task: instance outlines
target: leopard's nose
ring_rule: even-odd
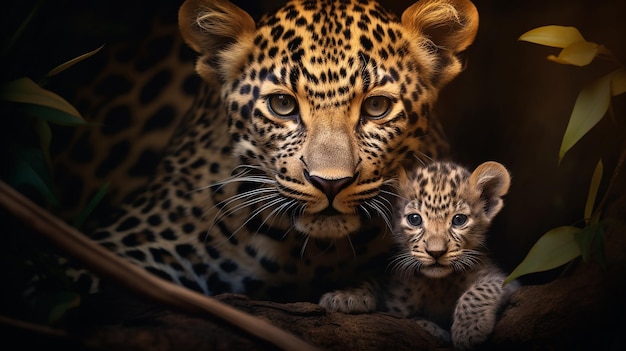
[[[426,250],[426,251],[429,255],[435,259],[438,259],[446,253],[446,250]]]
[[[327,197],[331,205],[335,197],[338,193],[349,185],[353,181],[354,177],[348,177],[337,179],[328,179],[316,176],[309,176],[308,178],[311,183],[317,188],[321,190]]]

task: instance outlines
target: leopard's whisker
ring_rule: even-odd
[[[264,211],[269,208],[280,202],[285,201],[285,199],[275,196],[276,198],[269,203],[255,209],[241,225],[236,229],[232,232],[228,238],[229,239],[233,237],[240,231],[244,228],[245,228],[248,223]],[[226,243],[225,239],[222,243]]]
[[[383,203],[379,198],[373,198],[366,202],[365,202],[361,208],[365,208],[363,206],[369,207],[379,214],[384,221],[387,227],[391,230],[393,230],[393,226],[391,220],[392,212],[390,208],[391,205],[388,200],[384,200],[388,204]],[[369,213],[367,210],[364,212]]]
[[[415,271],[420,269],[421,262],[417,260],[408,252],[403,252],[396,255],[389,264],[387,268],[400,274],[409,275],[407,274],[413,275]]]
[[[280,196],[272,189],[256,189],[231,197],[226,203],[220,203],[217,205],[221,208],[227,208],[227,210],[223,212],[222,218],[233,214],[244,208],[251,207],[249,206]],[[231,208],[227,207],[235,202],[243,200],[243,202]],[[267,193],[264,195],[262,194]]]
[[[306,237],[303,243],[302,247],[300,251],[300,255],[301,259],[304,258],[304,254],[310,238],[310,236],[306,236]]]
[[[420,157],[423,157],[427,159],[431,164],[435,160],[424,153],[420,151],[417,151],[413,153],[414,158],[419,161],[422,165],[422,166],[426,166],[428,164]]]
[[[280,198],[273,201],[272,206],[277,204],[282,201],[283,203],[277,206],[268,214],[259,226],[258,231],[269,221],[269,226],[273,226],[272,225],[277,217],[282,216],[282,212],[285,211],[294,206],[295,201],[290,199]]]
[[[354,259],[357,259],[356,251],[353,244],[350,236],[345,236],[345,237],[351,249],[353,256]]]
[[[383,194],[389,195],[403,200],[409,201],[409,199],[400,195],[397,193],[390,191],[381,189],[380,192]],[[387,201],[389,201],[388,199]]]
[[[228,205],[235,201],[240,200],[245,200],[236,206],[229,208],[225,211],[221,210],[217,212],[212,221],[212,226],[218,223],[223,219],[231,216],[241,210],[247,208],[249,208],[258,203],[271,200],[279,197],[277,193],[269,191],[256,191],[261,189],[255,189],[255,191],[246,192],[239,195],[232,197],[236,199],[229,200],[226,205]],[[267,192],[268,194],[261,196],[253,196]]]

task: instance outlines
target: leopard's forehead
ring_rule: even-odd
[[[371,32],[380,42],[385,33],[373,32],[382,30],[381,25],[398,22],[398,18],[375,1],[339,0],[291,0],[274,13],[265,16],[258,22],[258,28],[267,26],[271,28],[288,30],[292,29],[303,33],[307,32],[313,36],[312,40],[321,44],[328,43],[327,38],[352,40],[352,32]],[[356,26],[360,30],[355,30]],[[361,36],[356,38],[361,40]]]
[[[255,40],[255,52],[251,57],[256,71],[262,76],[288,87],[295,93],[304,94],[310,101],[314,100],[321,103],[325,100],[332,101],[335,105],[350,102],[356,94],[367,92],[376,87],[399,82],[402,68],[415,70],[417,64],[414,60],[408,64],[401,61],[408,51],[408,43],[404,40],[400,24],[396,16],[383,8],[375,1],[328,0],[316,1],[290,1],[275,13],[262,18],[257,25],[257,36]]]
[[[408,206],[435,214],[444,214],[451,211],[456,211],[461,207],[467,205],[468,199],[466,199],[468,182],[470,174],[466,169],[457,165],[453,164],[437,162],[426,167],[418,168],[412,178],[412,182],[408,187],[404,187],[404,192],[403,196],[410,201]]]

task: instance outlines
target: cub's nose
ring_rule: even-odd
[[[444,255],[446,251],[447,250],[426,250],[426,251],[429,255],[435,259],[437,259]]]
[[[327,197],[331,205],[335,197],[341,190],[345,188],[353,181],[353,177],[348,177],[337,179],[326,179],[321,177],[315,176],[306,177],[314,186],[322,191]]]

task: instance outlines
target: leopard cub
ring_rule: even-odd
[[[485,246],[486,232],[493,218],[503,206],[502,196],[507,193],[510,183],[510,174],[504,166],[495,162],[487,162],[480,165],[471,173],[466,169],[453,163],[435,162],[409,173],[402,171],[399,176],[398,199],[396,204],[393,236],[399,248],[391,263],[392,273],[382,281],[370,281],[356,288],[336,291],[323,295],[319,303],[330,310],[351,313],[361,313],[383,311],[415,319],[428,331],[435,335],[447,339],[451,338],[456,349],[470,349],[485,341],[493,331],[499,310],[519,284],[515,282],[502,286],[506,275],[492,263],[486,254]]]

